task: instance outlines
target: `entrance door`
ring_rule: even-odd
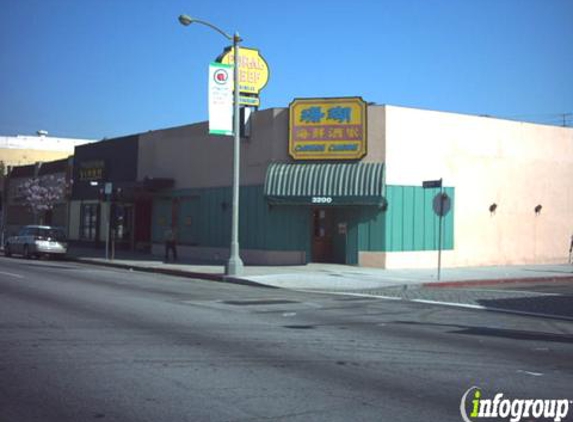
[[[118,248],[130,250],[133,249],[132,240],[132,231],[134,226],[133,221],[133,204],[115,204],[115,241]]]
[[[148,199],[140,199],[135,204],[135,223],[134,236],[135,246],[138,250],[151,251],[151,237],[152,215],[152,201]]]
[[[312,261],[328,263],[334,262],[333,236],[334,234],[334,213],[332,208],[316,208],[312,210],[313,216],[312,250]]]

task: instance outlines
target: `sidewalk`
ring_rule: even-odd
[[[402,286],[406,288],[427,287],[448,287],[482,285],[504,282],[525,281],[550,281],[556,279],[573,279],[573,268],[572,264],[548,265],[531,265],[458,268],[442,268],[440,281],[437,280],[437,269],[377,269],[334,264],[321,264],[315,263],[299,266],[245,266],[243,274],[239,277],[225,277],[224,265],[191,261],[183,258],[177,262],[164,263],[161,258],[150,254],[122,251],[117,251],[114,260],[105,260],[105,250],[72,247],[69,252],[69,258],[82,262],[157,273],[217,281],[225,281],[279,288],[328,291],[358,291]]]

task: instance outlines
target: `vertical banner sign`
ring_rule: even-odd
[[[209,67],[209,133],[215,135],[233,135],[233,66],[219,63],[211,63]]]

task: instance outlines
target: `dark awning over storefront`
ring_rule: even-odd
[[[294,164],[272,163],[267,170],[264,192],[269,202],[287,204],[324,205],[376,205],[381,206],[385,203],[384,194],[384,163],[355,163],[333,164],[329,163],[311,164]]]
[[[117,193],[118,189],[121,193],[119,196],[126,201],[133,201],[137,199],[150,199],[155,194],[164,190],[172,189],[174,185],[174,179],[168,178],[149,178],[147,177],[140,181],[114,182],[113,187]]]

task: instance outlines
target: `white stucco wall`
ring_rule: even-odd
[[[494,265],[538,263],[563,263],[567,261],[570,237],[573,233],[573,129],[441,112],[386,106],[386,183],[390,185],[421,185],[422,181],[443,178],[445,186],[455,186],[455,249],[443,255],[443,266]],[[435,252],[386,253],[386,267],[410,267],[435,265]],[[498,204],[495,213],[490,213],[489,208],[492,203]],[[534,209],[540,203],[543,208],[537,215]]]

